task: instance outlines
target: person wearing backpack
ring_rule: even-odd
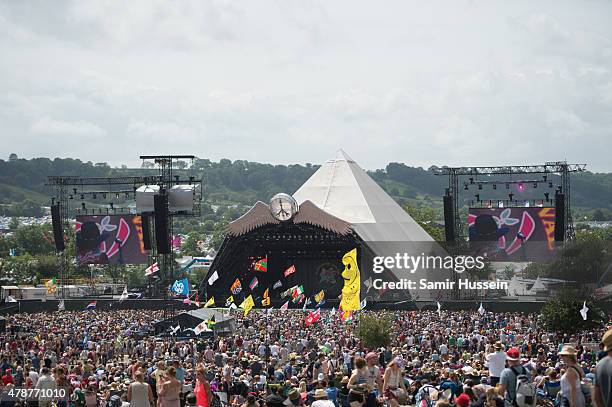
[[[536,405],[536,390],[531,381],[529,371],[520,364],[520,351],[516,348],[511,348],[506,353],[507,357],[508,367],[503,370],[500,377],[500,395],[503,394],[506,406],[511,407],[532,407]]]
[[[586,404],[585,394],[583,393],[581,381],[584,375],[584,374],[577,362],[576,351],[573,346],[566,344],[558,354],[562,361],[565,367],[565,372],[561,378],[561,390],[562,396],[561,407],[584,407]]]

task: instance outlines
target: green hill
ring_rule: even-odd
[[[196,159],[189,169],[185,164],[185,170],[203,179],[204,204],[203,219],[215,221],[224,216],[235,217],[257,200],[267,201],[276,192],[294,192],[319,167],[311,164],[276,165],[239,160],[233,161],[225,159],[215,162],[205,159]],[[49,190],[44,184],[48,175],[73,175],[95,177],[120,175],[155,174],[156,170],[148,168],[112,168],[105,163],[92,163],[70,158],[62,159],[37,158],[28,160],[12,156],[6,161],[0,159],[0,203],[6,215],[32,215],[36,205],[49,205]],[[368,172],[396,201],[403,205],[435,207],[437,216],[441,218],[441,200],[447,181],[445,177],[439,177],[424,169],[399,163],[389,163],[385,168]],[[584,173],[572,175],[572,201],[575,218],[586,217],[597,220],[612,219],[612,173]],[[507,192],[502,187],[494,191],[490,190],[481,192],[484,199],[506,199]],[[480,191],[469,190],[463,194],[464,204]],[[540,199],[543,191],[533,190],[527,199]]]

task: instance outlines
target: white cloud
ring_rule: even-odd
[[[147,141],[151,152],[186,152],[216,160],[222,158],[283,162],[323,162],[342,146],[365,168],[378,168],[393,160],[417,166],[530,163],[559,158],[590,163],[590,169],[611,171],[612,97],[612,3],[596,0],[577,4],[546,0],[539,2],[472,1],[392,2],[383,8],[367,1],[313,2],[262,0],[256,2],[133,0],[118,7],[116,3],[71,1],[44,3],[26,1],[0,3],[0,115],[5,149],[26,157],[36,155],[73,155],[85,160],[109,159],[112,164],[140,164],[136,158]],[[74,143],[74,137],[86,134],[103,139],[98,144]],[[40,144],[42,135],[54,135],[54,143]]]
[[[43,117],[32,123],[30,128],[31,132],[38,135],[75,138],[73,137],[83,137],[83,144],[87,144],[87,139],[104,137],[107,133],[107,131],[93,123],[81,120],[73,121],[58,120],[47,117]]]

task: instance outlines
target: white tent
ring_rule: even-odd
[[[444,257],[446,253],[422,227],[395,201],[352,159],[343,150],[339,150],[335,158],[324,163],[293,195],[298,204],[309,201],[328,213],[349,223],[358,236],[365,241],[376,256],[393,257],[398,253],[406,253],[413,256],[437,254]],[[397,278],[418,281],[423,278],[429,281],[443,281],[451,276],[448,271],[430,269],[426,271],[422,269],[413,274],[404,269],[394,269],[393,272]],[[414,296],[423,300],[438,295],[430,290],[417,290],[412,291]]]
[[[293,195],[299,205],[306,200],[309,200],[325,211],[351,224],[356,233],[365,241],[424,242],[430,242],[434,241],[410,215],[403,209],[353,160],[343,150],[339,150],[335,158],[324,163]]]

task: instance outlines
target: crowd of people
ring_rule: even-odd
[[[214,407],[225,405],[248,407],[363,407],[413,405],[420,407],[445,406],[476,407],[531,406],[536,404],[581,407],[588,405],[612,406],[612,332],[605,329],[565,334],[546,331],[539,325],[535,314],[452,311],[360,311],[350,323],[327,310],[322,311],[320,321],[306,325],[304,312],[295,310],[252,310],[245,318],[240,309],[232,312],[235,322],[234,333],[223,336],[205,334],[195,338],[182,337],[183,332],[159,336],[153,335],[152,324],[165,316],[162,311],[114,310],[20,314],[8,316],[6,333],[1,333],[2,407],[15,407],[27,405],[74,407],[172,407],[191,406]],[[390,320],[390,342],[381,347],[369,347],[358,336],[359,318],[369,314]],[[6,397],[11,388],[40,389],[65,389],[54,397],[44,392],[28,398]]]

